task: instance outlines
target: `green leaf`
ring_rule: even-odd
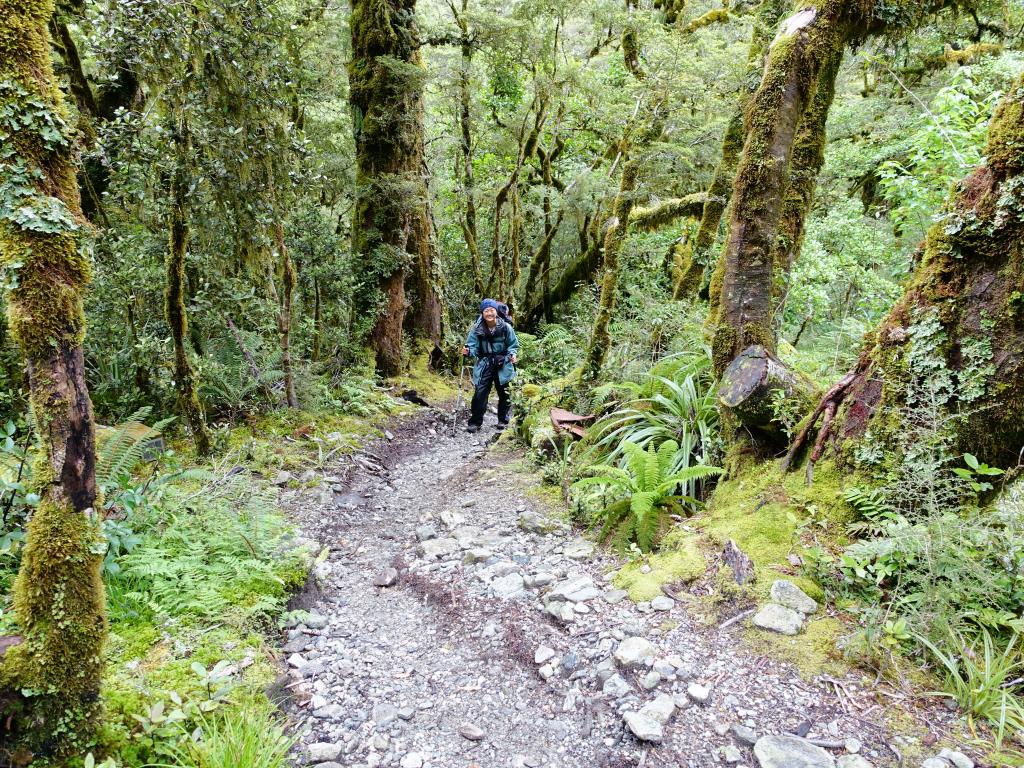
[[[964,453],[964,459],[965,463],[970,467],[976,471],[979,467],[979,463],[976,457],[968,453]]]

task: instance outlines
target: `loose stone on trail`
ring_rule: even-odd
[[[887,749],[840,707],[833,687],[819,682],[793,683],[797,674],[784,663],[750,654],[739,634],[708,633],[689,616],[689,604],[655,592],[638,604],[612,580],[622,560],[578,535],[528,498],[533,476],[513,468],[517,457],[502,446],[488,449],[486,461],[443,426],[434,433],[406,428],[380,456],[402,455],[399,462],[382,458],[348,476],[336,468],[324,471],[345,478],[341,495],[360,500],[351,508],[319,503],[316,486],[280,488],[307,539],[332,544],[315,591],[305,596],[284,636],[290,689],[295,697],[287,706],[300,740],[293,751],[296,765],[341,764],[357,768],[464,768],[468,765],[573,768],[619,759],[635,764],[643,750],[661,745],[666,754],[683,754],[696,765],[745,765],[760,768],[834,768],[835,762],[824,750],[796,737],[758,737],[758,733],[786,732],[814,712],[830,740],[851,748],[838,768],[865,768],[863,761]],[[805,616],[786,604],[811,612],[813,600],[778,580],[771,608],[801,626]],[[854,678],[844,683],[863,702],[873,701]],[[496,477],[513,502],[495,501]],[[853,737],[863,741],[863,756],[852,753]],[[945,768],[968,768],[943,757]],[[646,766],[659,765],[652,750]]]

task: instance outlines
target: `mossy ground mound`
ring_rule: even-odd
[[[680,529],[665,536],[659,552],[625,565],[615,573],[612,580],[615,586],[628,592],[630,599],[636,602],[649,601],[662,594],[662,586],[693,581],[704,574],[707,566],[706,560],[701,548],[700,537]]]

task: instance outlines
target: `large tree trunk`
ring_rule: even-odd
[[[465,17],[468,6],[468,0],[462,0],[462,9],[460,14],[456,14],[456,22],[460,31],[461,66],[459,74],[459,122],[460,132],[461,172],[465,202],[464,216],[460,222],[473,272],[474,292],[478,297],[482,297],[484,292],[476,217],[475,184],[472,155],[471,84],[471,72],[473,48],[467,21]]]
[[[673,287],[673,297],[678,299],[695,295],[702,285],[705,276],[715,260],[712,250],[717,236],[722,216],[728,202],[744,140],[744,115],[759,82],[759,77],[764,67],[765,54],[783,14],[792,4],[786,0],[763,0],[754,15],[754,23],[745,71],[736,109],[729,121],[722,141],[721,156],[707,194],[698,229],[692,243],[680,243],[677,256],[678,265]]]
[[[274,226],[274,238],[282,270],[282,292],[279,305],[278,327],[282,357],[282,370],[284,379],[286,404],[292,408],[299,408],[299,402],[296,392],[292,360],[291,345],[292,312],[293,295],[297,280],[294,265],[285,242],[283,223],[278,219]]]
[[[175,164],[171,182],[171,205],[169,219],[169,242],[166,260],[165,315],[170,329],[174,352],[175,387],[177,392],[176,408],[190,429],[198,454],[204,456],[210,453],[211,447],[205,420],[196,389],[196,377],[185,344],[190,332],[185,301],[186,291],[185,267],[189,233],[188,200],[190,152],[190,142],[188,124],[184,117],[179,115],[172,126],[172,139],[175,149]]]
[[[919,252],[917,267],[906,291],[867,343],[855,368],[825,396],[794,443],[789,460],[802,448],[819,416],[824,418],[809,464],[821,457],[833,438],[836,447],[863,437],[869,428],[874,444],[898,447],[903,423],[898,415],[910,409],[939,406],[948,416],[953,451],[969,451],[994,467],[1018,466],[1024,442],[1024,187],[1024,75],[1001,102],[990,125],[986,163],[957,184],[940,220],[932,225]],[[916,392],[933,391],[932,404],[920,403]],[[923,359],[942,364],[921,365]]]
[[[733,185],[727,241],[712,282],[710,325],[715,326],[713,345],[714,371],[719,376],[744,349],[758,344],[773,354],[777,338],[773,317],[784,280],[780,270],[791,264],[802,237],[803,222],[820,165],[820,143],[832,96],[833,74],[848,44],[878,34],[896,31],[904,35],[934,12],[953,4],[953,0],[933,0],[905,5],[895,16],[879,5],[852,0],[820,0],[816,4],[803,6],[785,20],[769,48],[763,75],[746,111],[744,146]],[[788,226],[781,249],[777,241],[782,226]],[[794,165],[794,146],[799,148]]]
[[[413,305],[408,324],[419,334],[439,340],[440,306],[434,286],[427,191],[423,169],[423,72],[419,55],[414,0],[354,0],[351,13],[352,59],[349,69],[350,97],[356,145],[356,205],[353,220],[353,266],[357,279],[353,310],[356,336],[369,342],[380,374],[393,375],[400,371],[402,360],[402,332],[407,312],[407,289]]]
[[[804,112],[814,97],[822,68],[842,53],[847,39],[844,2],[824,3],[822,9],[805,8],[787,19],[769,51],[763,78],[747,112],[746,137],[733,188],[728,239],[718,268],[721,273],[721,294],[713,346],[715,373],[720,376],[737,355],[751,345],[760,345],[773,354],[776,345],[772,314],[778,276],[772,257],[789,176],[793,147]]]
[[[52,1],[0,0],[0,104],[22,120],[4,122],[2,141],[7,153],[0,163],[0,176],[19,187],[11,209],[33,209],[37,216],[19,220],[10,215],[0,218],[0,263],[7,266],[20,262],[17,285],[8,298],[9,327],[27,363],[32,407],[42,453],[32,480],[41,499],[28,525],[27,540],[13,593],[14,609],[25,641],[0,652],[0,738],[7,745],[24,744],[30,751],[69,756],[96,719],[107,629],[100,557],[96,550],[99,520],[94,505],[96,499],[94,421],[86,382],[82,346],[85,328],[81,297],[90,278],[90,261],[80,242],[86,223],[82,215],[73,162],[73,141],[51,64],[48,25],[54,10]]]

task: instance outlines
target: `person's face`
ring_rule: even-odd
[[[492,307],[488,307],[483,310],[482,315],[484,319],[488,324],[492,324],[496,322],[497,316],[497,311]]]

